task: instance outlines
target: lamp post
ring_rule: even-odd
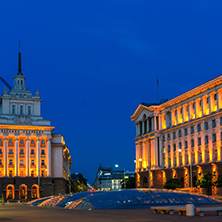
[[[123,188],[126,189],[125,175],[125,166],[124,168],[124,172],[123,185],[124,185]],[[114,166],[117,168],[120,166],[117,164]]]

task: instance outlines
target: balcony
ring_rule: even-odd
[[[19,157],[22,158],[26,157],[25,156],[25,154],[23,153],[19,153]]]
[[[30,158],[35,158],[35,154],[30,154]]]
[[[0,168],[4,168],[4,165],[2,164],[0,164]]]
[[[9,164],[8,167],[9,168],[14,168],[14,165],[13,164]]]
[[[36,165],[32,164],[29,166],[32,168],[36,168]]]
[[[32,144],[31,142],[30,146],[31,148],[35,148],[35,144]]]
[[[25,147],[24,142],[23,144],[19,144],[19,147]]]
[[[25,168],[25,165],[24,164],[20,164],[19,167],[20,168]]]
[[[8,145],[9,147],[13,147],[15,145],[13,143],[9,143]]]
[[[0,157],[3,157],[3,154],[1,152]]]
[[[46,144],[41,144],[40,147],[42,148],[46,147]]]
[[[13,158],[14,157],[14,153],[8,153],[8,157],[12,157]]]
[[[44,167],[44,169],[48,167],[44,164],[41,164],[41,166],[42,170]]]

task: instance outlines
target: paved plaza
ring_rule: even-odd
[[[0,205],[0,222],[8,221],[17,222],[61,222],[59,221],[68,222],[74,221],[77,222],[123,222],[127,221],[134,222],[144,222],[142,221],[151,222],[176,221],[185,222],[190,220],[193,222],[206,222],[204,221],[217,222],[222,221],[222,216],[216,216],[216,213],[207,213],[206,217],[201,217],[197,216],[190,218],[190,217],[175,215],[169,215],[153,214],[153,211],[146,209],[119,210],[104,210],[86,211],[72,210],[57,208],[45,208],[23,205],[12,204],[10,205]]]

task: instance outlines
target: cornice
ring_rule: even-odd
[[[4,124],[0,124],[0,129],[11,129],[15,130],[13,129],[29,130],[44,131],[53,131],[55,127],[53,126],[40,126],[24,125],[14,125]]]
[[[161,111],[176,104],[186,100],[194,96],[204,92],[217,86],[222,84],[222,75],[219,76],[209,81],[182,94],[162,104],[158,105],[152,105],[148,107],[145,106],[141,104],[139,105],[134,113],[131,117],[131,120],[135,122],[135,121],[143,109],[145,109],[151,112],[156,110]],[[222,90],[222,89],[218,89],[221,90]]]

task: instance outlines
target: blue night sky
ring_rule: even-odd
[[[62,133],[72,156],[72,172],[82,173],[92,183],[95,177],[99,164],[113,167],[116,163],[134,171],[135,147],[134,143],[135,127],[130,117],[141,102],[156,102],[156,75],[159,80],[159,97],[172,98],[217,76],[222,73],[222,1],[199,1],[134,0],[83,0],[79,1],[73,0],[60,1],[14,0],[0,2],[0,34],[0,75],[13,85],[13,78],[17,71],[18,40],[21,40],[22,64],[22,72],[27,77],[26,86],[34,93],[37,88],[42,99],[42,114],[45,119],[49,119],[55,128],[54,133]],[[0,91],[5,86],[0,82]]]

